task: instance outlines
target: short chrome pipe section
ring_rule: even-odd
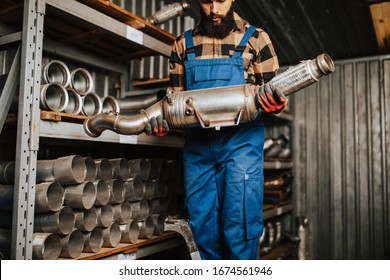
[[[164,99],[156,103],[135,116],[123,116],[112,113],[101,113],[84,121],[84,129],[87,134],[92,137],[99,137],[104,130],[111,130],[119,134],[130,135],[138,135],[144,131],[145,124],[149,122],[151,118],[161,115],[165,118],[171,128],[185,128],[190,127],[217,128],[228,126],[233,126],[254,120],[259,112],[259,107],[256,101],[256,97],[259,87],[251,85],[239,85],[237,86],[232,86],[209,89],[194,90],[179,92],[168,92]],[[269,82],[270,88],[278,88],[287,96],[316,82],[324,75],[326,75],[334,71],[335,67],[331,58],[326,54],[322,54],[312,60],[304,61],[280,74]]]

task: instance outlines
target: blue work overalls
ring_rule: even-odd
[[[224,127],[218,131],[214,129],[192,128],[186,130],[185,146],[183,152],[185,184],[185,202],[189,215],[190,224],[202,259],[256,259],[259,238],[263,230],[262,210],[263,190],[263,158],[264,126],[260,113],[254,122],[231,127]],[[185,63],[187,90],[244,84],[244,65],[242,53],[256,28],[251,26],[246,32],[231,58],[203,59],[199,60],[195,58],[192,30],[185,32],[187,52],[187,59]]]

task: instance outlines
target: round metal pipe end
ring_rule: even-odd
[[[334,72],[335,68],[334,62],[333,61],[329,55],[325,53],[318,55],[316,59],[315,60],[317,66],[323,75],[326,75],[332,72]]]
[[[139,201],[144,198],[145,192],[145,183],[138,177],[133,177],[135,178],[131,178],[124,183],[126,190],[126,192],[125,199],[130,202]]]
[[[110,198],[109,203],[114,204],[118,204],[124,202],[126,190],[123,181],[120,179],[114,179],[108,182],[110,189]]]
[[[114,248],[118,246],[120,242],[121,238],[121,233],[120,226],[118,223],[114,222],[108,227],[103,229],[103,247],[107,247]]]
[[[164,231],[165,221],[167,217],[167,215],[159,214],[154,214],[151,216],[154,224],[154,235],[161,235]]]
[[[81,113],[82,109],[83,101],[81,95],[72,89],[67,89],[68,97],[68,103],[64,110],[65,113],[74,115],[78,115]]]
[[[141,201],[135,202],[131,202],[132,214],[131,218],[133,219],[140,220],[145,220],[149,215],[149,205],[146,199],[142,199]]]
[[[109,202],[110,196],[110,188],[106,181],[99,179],[101,180],[96,180],[93,182],[96,187],[97,192],[96,197],[96,199],[94,205],[97,206],[101,206],[105,205]]]
[[[107,182],[108,181],[112,180],[113,176],[113,168],[111,163],[108,159],[104,158],[100,159],[95,159],[95,162],[97,166],[97,174],[96,179],[101,179]]]
[[[69,206],[75,209],[88,209],[92,208],[95,202],[96,198],[96,186],[91,182],[87,181],[80,184],[67,186],[64,188],[65,192],[65,199],[64,204]]]
[[[67,235],[63,237],[61,237],[62,250],[61,251],[60,257],[68,258],[72,258],[74,259],[80,256],[84,247],[84,237],[81,231],[77,230],[74,230],[74,231]]]
[[[86,171],[86,172],[84,180],[87,181],[93,181],[96,179],[97,173],[97,167],[94,159],[90,157],[83,157],[81,158],[85,161]]]
[[[71,88],[81,95],[85,95],[91,92],[92,92],[94,86],[93,79],[89,71],[83,68],[77,68],[70,73],[71,75]]]
[[[36,260],[54,260],[58,258],[60,256],[61,252],[61,238],[57,235],[59,234],[51,233],[34,233],[33,236],[33,259]]]
[[[59,159],[54,160],[53,169],[53,173],[55,180],[63,186],[82,183],[85,179],[87,172],[85,159],[78,155],[67,156],[58,158]]]
[[[94,92],[90,92],[88,93],[82,97],[83,102],[82,109],[82,114],[86,116],[93,116],[101,113],[102,111],[103,105],[102,100],[100,96]]]
[[[64,201],[64,191],[62,187],[59,183],[55,182],[47,182],[36,185],[35,205],[34,204],[35,209],[35,213],[56,212],[60,210],[63,205]]]
[[[57,60],[52,60],[42,66],[42,80],[44,84],[55,83],[53,82],[62,84],[65,88],[68,87],[71,81],[71,76],[70,71],[66,64],[61,61]]]
[[[124,201],[120,204],[118,204],[112,205],[114,213],[114,217],[113,220],[119,224],[125,224],[129,222],[131,217],[131,206],[129,202],[125,201]]]
[[[153,237],[154,231],[155,229],[152,217],[147,217],[146,219],[142,221],[138,221],[139,229],[140,233],[139,234],[139,238],[144,239],[149,239]]]
[[[98,217],[98,225],[103,228],[106,228],[110,226],[113,221],[114,217],[114,213],[113,208],[111,204],[109,204],[99,207],[95,208],[97,209]]]
[[[67,91],[66,89],[62,84],[58,83],[49,83],[51,84],[47,84],[41,85],[40,94],[41,100],[40,98],[40,103],[41,109],[49,110],[57,112],[60,112],[64,110],[68,104],[69,100],[69,96]]]
[[[84,239],[84,245],[83,252],[91,253],[95,253],[99,252],[103,245],[103,231],[100,227],[96,227],[89,232],[83,233]]]
[[[75,216],[74,212],[71,207],[63,206],[58,212],[52,213],[38,214],[34,216],[34,231],[36,232],[53,233],[57,233],[61,235],[66,235],[72,232],[74,228],[75,222]]]
[[[117,158],[115,159],[110,159],[113,169],[113,178],[118,178],[124,181],[128,180],[130,177],[130,167],[128,161],[124,158]]]
[[[98,214],[96,209],[93,207],[89,209],[81,211],[75,211],[75,228],[83,232],[90,232],[96,226],[98,218]]]
[[[120,106],[116,98],[112,96],[107,96],[102,99],[102,112],[105,113],[112,113],[119,114],[120,112]]]
[[[131,243],[133,244],[137,242],[139,237],[139,228],[138,221],[133,219],[128,222],[128,223],[120,225],[121,233],[121,242],[124,243]]]

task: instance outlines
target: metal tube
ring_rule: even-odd
[[[84,181],[87,172],[86,169],[86,164],[84,159],[78,155],[67,156],[58,158],[59,159],[54,160],[53,167],[53,173],[55,181],[59,183],[63,186],[80,183]]]
[[[70,83],[71,79],[71,75],[69,69],[66,64],[61,61],[57,60],[54,60],[42,66],[42,81],[44,84],[48,84],[53,83],[53,82],[62,84],[66,89]]]
[[[84,241],[84,245],[83,252],[91,253],[95,253],[99,252],[103,245],[103,230],[99,227],[95,227],[92,231],[83,233]]]
[[[110,196],[110,188],[107,182],[103,180],[96,180],[92,183],[95,185],[97,191],[96,198],[94,205],[95,206],[101,206],[105,205],[109,202]]]
[[[161,203],[160,199],[151,199],[153,200],[148,200],[149,212],[149,214],[153,215],[154,214],[158,214],[162,213]]]
[[[35,203],[34,208],[35,206],[34,213],[41,213],[56,212],[60,210],[63,205],[64,201],[64,191],[61,185],[55,182],[47,182],[45,183],[37,184],[36,187]]]
[[[0,185],[0,211],[12,211],[13,209],[13,196],[14,190],[13,192],[14,186],[12,185]]]
[[[139,229],[139,238],[142,239],[149,239],[153,236],[155,228],[154,225],[153,220],[151,217],[147,217],[146,219],[142,221],[138,221]]]
[[[104,130],[108,129],[120,134],[131,135],[137,135],[144,131],[145,124],[149,122],[151,118],[161,115],[167,120],[168,124],[171,128],[185,128],[190,127],[217,128],[228,126],[233,126],[254,120],[258,114],[259,106],[256,100],[256,95],[259,90],[259,86],[249,85],[239,85],[237,86],[220,87],[211,90],[207,89],[194,90],[179,92],[168,92],[164,99],[150,107],[146,109],[137,116],[126,117],[113,114],[100,114],[84,121],[84,129],[87,134],[92,137],[98,137]],[[304,61],[300,64],[287,70],[270,81],[269,86],[276,87],[283,91],[287,96],[317,81],[319,77],[333,72],[335,68],[332,60],[327,54],[323,54],[312,60]]]
[[[39,233],[37,232],[33,234],[33,260],[56,260],[60,256],[61,252],[61,239],[58,234],[52,233]]]
[[[120,106],[118,101],[115,97],[109,96],[107,96],[102,99],[102,111],[103,113],[107,113],[111,112],[117,114],[121,113],[120,112]]]
[[[107,204],[100,207],[96,207],[97,212],[98,216],[98,225],[103,228],[109,227],[113,221],[113,209],[111,204]]]
[[[75,90],[78,94],[83,95],[83,96],[91,92],[92,92],[94,86],[93,79],[89,71],[83,68],[77,68],[71,72],[71,80],[70,87]]]
[[[130,167],[128,161],[124,158],[118,158],[114,159],[110,159],[109,161],[111,162],[113,170],[113,178],[117,178],[123,180],[121,181],[125,181],[130,178]]]
[[[83,103],[82,106],[82,114],[86,116],[94,116],[101,113],[102,111],[103,105],[101,97],[97,94],[93,92],[89,92],[84,96],[82,98]]]
[[[127,162],[129,162],[130,170],[130,177],[138,177],[142,180],[146,180],[149,176],[150,171],[151,167],[151,163],[150,159],[140,158],[142,159],[131,159]]]
[[[127,201],[131,202],[138,201],[144,198],[145,190],[145,183],[138,177],[133,177],[135,178],[131,178],[125,182],[124,183],[126,191],[125,198]]]
[[[123,203],[112,205],[113,211],[114,212],[113,221],[118,223],[119,224],[125,224],[129,222],[131,217],[131,211],[132,211],[130,203],[126,201],[121,202]]]
[[[110,188],[110,198],[109,203],[114,204],[118,204],[123,202],[125,198],[126,189],[125,188],[123,181],[119,179],[114,179],[110,181],[109,180],[108,184]]]
[[[65,194],[64,205],[70,206],[74,209],[90,209],[94,205],[96,198],[96,186],[91,182],[87,181],[80,184],[75,185],[71,185],[64,187]]]
[[[64,110],[68,104],[69,101],[69,97],[68,93],[66,89],[62,84],[58,83],[51,83],[49,84],[45,84],[41,85],[40,96],[40,105],[41,109],[49,110],[51,111],[60,112]]]
[[[113,177],[113,168],[111,163],[108,159],[104,158],[100,159],[95,159],[95,161],[97,168],[97,174],[96,179],[101,179],[105,181],[110,181]]]
[[[145,191],[144,198],[148,200],[150,200],[158,197],[158,180],[154,180],[148,179],[150,180],[145,181]]]
[[[74,212],[71,207],[64,206],[58,211],[54,213],[36,214],[34,217],[34,232],[55,233],[62,235],[66,235],[72,232],[75,222],[75,216]]]
[[[85,161],[86,171],[86,172],[84,180],[87,181],[93,181],[96,179],[97,173],[97,167],[94,159],[90,157],[83,157],[81,158]]]
[[[98,216],[97,210],[93,207],[92,208],[84,210],[75,210],[75,229],[77,229],[83,232],[88,232],[92,231],[97,224]]]
[[[12,234],[12,230],[3,228],[0,227],[0,260],[9,259],[10,255],[11,245]]]
[[[121,234],[121,238],[120,242],[125,243],[131,243],[133,244],[137,242],[139,237],[139,228],[138,221],[133,219],[131,219],[128,223],[120,225]]]
[[[154,235],[160,235],[165,232],[164,231],[165,221],[167,217],[167,215],[159,214],[154,214],[151,216],[154,224]]]
[[[160,176],[162,171],[163,161],[162,159],[151,159],[150,164],[151,169],[150,167],[149,179],[158,180]]]
[[[140,220],[145,220],[149,215],[149,206],[146,199],[142,199],[141,201],[135,202],[131,202],[132,214],[131,218],[133,219]]]
[[[118,246],[120,242],[121,238],[121,232],[119,224],[115,222],[114,222],[108,227],[103,229],[103,247],[107,247],[114,248]]]
[[[82,232],[78,230],[75,230],[69,234],[65,236],[61,237],[61,252],[60,257],[67,258],[72,258],[74,259],[80,256],[84,247],[84,238]]]
[[[67,89],[68,97],[68,103],[64,110],[65,113],[74,115],[78,115],[81,113],[82,109],[83,101],[81,95],[80,95],[72,89]]]

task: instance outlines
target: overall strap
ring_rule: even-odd
[[[232,57],[237,58],[237,57],[241,57],[243,52],[244,51],[249,40],[253,35],[256,30],[256,27],[250,25],[244,35],[240,42],[236,48],[234,53]]]
[[[187,56],[187,60],[195,60],[194,42],[193,40],[192,31],[193,30],[187,30],[185,33],[186,48]]]

